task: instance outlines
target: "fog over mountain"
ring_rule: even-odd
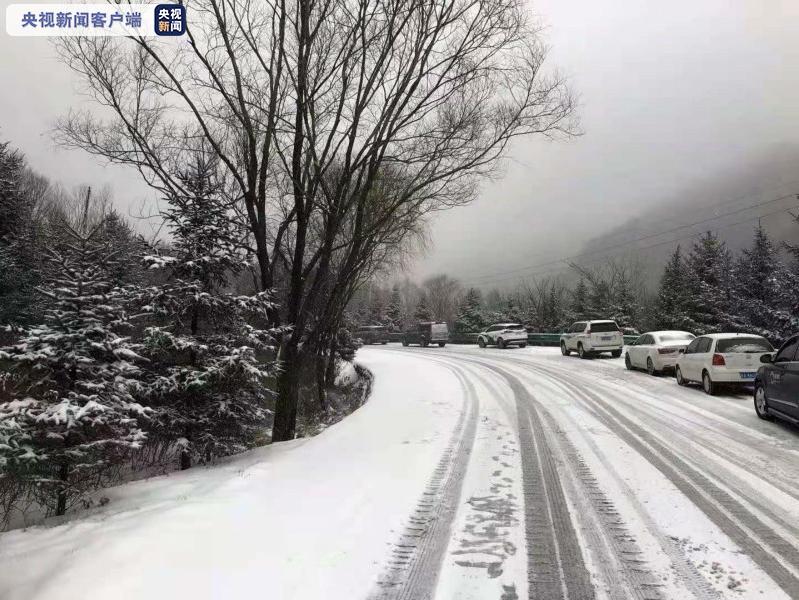
[[[619,240],[628,240],[655,229],[650,220],[665,229],[703,217],[688,213],[688,208],[741,199],[741,205],[781,190],[792,170],[799,172],[795,149],[799,139],[799,48],[796,38],[799,4],[791,0],[725,2],[721,0],[658,2],[609,2],[540,0],[529,4],[551,48],[547,67],[565,73],[579,99],[583,136],[564,141],[516,140],[496,180],[483,183],[479,199],[471,205],[437,214],[431,221],[429,251],[412,264],[408,274],[418,279],[444,271],[468,284],[512,286],[536,264],[547,263]],[[64,184],[110,185],[123,214],[153,213],[155,196],[132,170],[108,166],[83,152],[56,148],[49,133],[55,119],[86,101],[76,91],[74,76],[57,59],[47,39],[0,37],[0,69],[11,83],[0,95],[0,138],[23,150],[33,168]],[[138,221],[137,225],[148,232],[153,222]],[[543,270],[567,268],[557,261]],[[771,226],[782,218],[768,217]]]
[[[705,218],[713,211],[724,212],[799,188],[787,186],[790,179],[799,179],[799,71],[792,67],[799,57],[795,34],[799,5],[794,3],[722,2],[627,3],[555,2],[535,2],[535,9],[548,25],[546,33],[551,44],[551,64],[566,72],[581,100],[582,136],[566,142],[518,141],[513,147],[502,178],[485,185],[477,203],[439,215],[431,224],[431,251],[417,261],[412,273],[419,278],[444,271],[470,285],[511,287],[531,273],[567,271],[568,267],[558,259]],[[746,239],[752,223],[719,233]],[[706,223],[705,227],[736,221],[756,213],[740,213],[728,219]],[[786,214],[763,218],[769,229],[786,220]],[[651,254],[668,253],[669,244],[653,249]],[[768,204],[760,213],[782,206]],[[529,268],[547,262],[546,268]]]

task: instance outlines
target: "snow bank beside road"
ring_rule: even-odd
[[[256,450],[214,468],[193,470],[105,490],[112,503],[88,518],[53,527],[0,534],[0,598],[7,600],[125,599],[220,598],[304,598],[347,599],[365,597],[372,588],[391,549],[390,543],[418,500],[455,426],[464,398],[457,379],[441,365],[400,354],[366,349],[359,352],[359,360],[376,375],[372,396],[362,408],[318,436]]]

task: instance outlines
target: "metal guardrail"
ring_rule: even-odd
[[[528,344],[534,346],[559,346],[561,333],[528,333]],[[468,333],[454,332],[450,334],[449,343],[454,344],[477,344],[477,338],[480,333]],[[390,342],[401,342],[403,333],[389,333],[388,336]],[[625,346],[636,340],[640,336],[632,335],[624,335]]]

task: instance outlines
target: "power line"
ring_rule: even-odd
[[[791,193],[768,200],[749,205],[738,209],[666,230],[650,234],[628,241],[594,249],[573,255],[527,266],[470,278],[469,282],[479,285],[482,279],[495,280],[497,276],[518,273],[560,263],[570,260],[574,260],[600,252],[626,247],[636,243],[710,222],[787,199],[796,196],[799,200],[799,195]],[[668,242],[675,241],[683,238],[677,238]],[[785,212],[784,208],[776,212]]]
[[[576,257],[583,256],[597,252],[601,252],[602,248],[595,251],[569,257],[564,257],[560,259],[526,267],[525,270],[554,264],[567,263],[556,268],[528,273],[527,276],[539,275],[562,271],[564,267],[568,267],[568,261]],[[720,231],[767,217],[788,212],[792,210],[799,210],[799,205],[749,217],[740,221],[726,224],[716,227],[712,231],[716,232]],[[636,247],[635,250],[641,251],[701,236],[705,232],[693,232],[693,233],[659,242],[645,246]],[[485,281],[466,280],[466,285],[482,285],[495,284],[504,281],[509,281],[515,278],[522,279],[522,275],[516,276],[492,278]],[[589,263],[612,257],[621,253],[615,253],[605,254],[601,256],[594,257],[584,262]],[[661,232],[661,235],[667,232]]]
[[[748,192],[732,198],[728,198],[722,201],[707,205],[701,206],[693,210],[688,209],[689,214],[705,212],[718,207],[731,205],[746,199],[765,195],[765,191],[793,187],[799,184],[799,179],[782,183],[779,185],[771,186],[759,194]],[[636,225],[648,226],[651,231],[651,224],[657,224],[659,221],[647,220],[637,221]],[[611,238],[620,237],[624,232],[610,233]],[[676,204],[681,208],[687,205],[681,201]],[[669,221],[674,222],[674,219],[664,218],[660,221]]]

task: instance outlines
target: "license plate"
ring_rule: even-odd
[[[746,371],[748,372],[740,372],[740,378],[743,379],[754,379],[756,375],[756,373],[754,372],[750,372]]]
[[[603,341],[610,341],[613,339],[612,336],[602,336],[601,339]]]

